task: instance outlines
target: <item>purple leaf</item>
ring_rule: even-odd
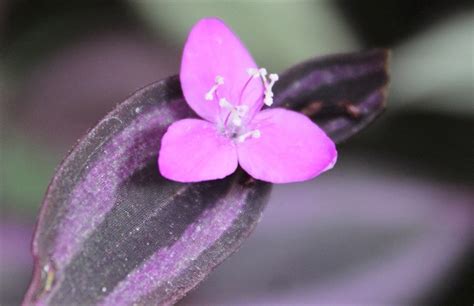
[[[178,78],[174,77],[145,88],[117,107],[83,138],[61,165],[51,183],[44,201],[33,246],[36,262],[34,279],[25,304],[71,305],[104,303],[112,304],[138,301],[160,303],[175,301],[205,277],[215,265],[233,252],[254,227],[266,202],[271,185],[251,180],[241,171],[224,180],[197,184],[182,184],[169,181],[159,176],[156,164],[156,156],[162,136],[170,122],[193,115],[182,99]]]
[[[389,51],[384,49],[377,49],[357,53],[333,55],[312,59],[298,65],[284,73],[274,87],[275,99],[274,106],[280,106],[300,111],[310,117],[337,143],[345,140],[359,131],[381,114],[385,108],[388,83],[388,69]]]
[[[58,169],[47,191],[34,237],[33,250],[36,259],[33,278],[24,305],[78,305],[169,304],[178,300],[205,278],[210,271],[236,250],[253,229],[258,221],[267,201],[272,185],[249,178],[241,169],[226,179],[193,184],[185,184],[168,181],[158,174],[156,159],[162,136],[170,124],[177,120],[195,116],[183,99],[178,77],[172,77],[140,90],[110,113],[77,144]],[[322,99],[324,112],[312,112],[312,118],[323,116],[323,128],[338,141],[355,133],[349,128],[360,129],[376,117],[383,107],[383,99],[375,98],[377,104],[366,97],[381,92],[387,82],[385,50],[350,55],[343,55],[314,60],[305,65],[299,65],[283,75],[275,97],[276,103],[306,111],[315,99]],[[349,100],[364,108],[359,118],[352,118],[345,109],[331,106],[341,100]],[[381,69],[375,77],[366,71],[380,65]],[[321,95],[319,88],[326,88]],[[365,72],[369,77],[361,77]]]

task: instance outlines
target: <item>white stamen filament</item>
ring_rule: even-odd
[[[205,95],[205,100],[206,100],[210,101],[214,99],[214,93],[217,91],[218,87],[224,84],[224,79],[223,77],[218,75],[215,79],[215,83],[211,88]]]
[[[277,74],[270,74],[269,77],[270,81],[269,85],[267,82],[264,94],[265,98],[264,97],[264,102],[267,106],[271,106],[273,103],[273,94],[272,87],[273,87],[275,83],[279,78]]]
[[[250,137],[255,138],[260,138],[261,136],[261,132],[258,130],[252,130],[254,131],[250,131],[239,136],[238,139],[239,142],[243,142],[248,138]]]
[[[267,106],[271,106],[273,103],[273,94],[272,87],[273,87],[275,83],[279,78],[277,74],[270,74],[267,80],[267,70],[264,68],[257,69],[255,68],[249,68],[248,67],[247,72],[251,77],[261,77],[262,80],[264,85],[265,90],[264,93],[264,102]]]

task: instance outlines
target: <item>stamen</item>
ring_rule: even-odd
[[[262,79],[265,90],[264,91],[264,102],[267,106],[271,106],[273,103],[273,96],[272,87],[273,87],[275,83],[279,78],[277,74],[270,74],[267,80],[267,70],[264,68],[258,68],[260,69],[253,68],[249,68],[248,67],[247,72],[251,77],[252,78],[259,77]],[[249,80],[245,85],[243,91],[247,86],[249,82]]]
[[[277,74],[270,74],[269,77],[270,81],[269,85],[268,82],[265,87],[266,87],[264,94],[265,95],[264,102],[267,106],[271,106],[273,103],[273,93],[272,88],[274,85],[276,81],[278,81],[279,78]]]
[[[248,138],[250,137],[255,138],[260,138],[261,136],[261,132],[258,130],[253,130],[241,135],[237,138],[239,142],[243,142]]]
[[[224,79],[222,76],[218,75],[215,79],[215,83],[211,88],[205,95],[205,100],[206,100],[210,101],[214,99],[214,93],[217,91],[218,87],[224,84]]]

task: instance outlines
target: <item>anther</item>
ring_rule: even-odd
[[[218,75],[215,80],[216,84],[220,85],[224,84],[224,79],[223,77]]]
[[[248,68],[247,71],[248,75],[254,78],[260,77],[260,73],[259,69],[255,68]]]
[[[223,98],[222,97],[219,101],[219,103],[220,107],[228,109],[232,109],[233,107],[227,99]]]
[[[232,122],[234,126],[239,127],[242,125],[242,120],[240,116],[236,115],[233,114],[232,117]]]
[[[214,97],[214,94],[218,88],[220,86],[224,84],[224,79],[223,77],[218,75],[215,79],[215,83],[211,88],[205,95],[205,100],[211,101]]]
[[[261,136],[261,132],[258,130],[253,130],[239,136],[238,139],[239,142],[243,142],[248,138],[250,137],[255,138],[260,138]]]
[[[271,106],[273,103],[273,97],[271,96],[267,93],[265,93],[264,104],[268,106]]]
[[[277,74],[270,74],[269,77],[272,82],[273,82],[272,84],[274,84],[274,82],[275,82],[278,81],[279,77]]]

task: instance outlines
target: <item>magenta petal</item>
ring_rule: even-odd
[[[248,138],[238,146],[239,164],[254,178],[274,183],[287,183],[308,180],[331,168],[336,163],[337,153],[334,142],[320,128],[304,115],[295,112],[282,109],[268,109],[257,114],[248,129],[259,129],[261,136],[257,138]]]
[[[238,165],[235,145],[227,138],[220,135],[216,129],[214,124],[198,119],[186,119],[175,122],[171,125],[163,136],[158,159],[159,170],[163,176],[174,181],[185,182],[196,182],[223,178],[235,171]]]
[[[227,99],[232,105],[247,104],[253,113],[255,108],[259,107],[263,91],[263,85],[259,78],[252,79],[241,96],[242,90],[249,79],[247,69],[257,67],[253,59],[239,39],[221,20],[214,18],[207,18],[201,20],[192,28],[184,48],[181,65],[180,77],[183,93],[189,106],[200,116],[208,121],[215,122],[225,119],[226,112],[220,110],[218,97]],[[205,99],[206,93],[212,88],[215,83],[216,76],[223,76],[224,84],[218,87],[217,93],[211,101]]]

